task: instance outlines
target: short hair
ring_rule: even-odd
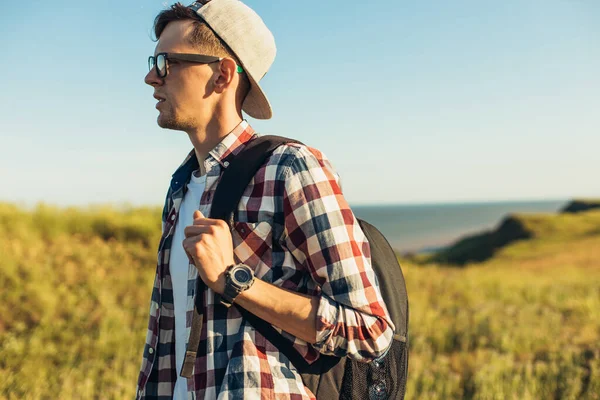
[[[231,49],[212,29],[205,21],[200,18],[194,10],[178,2],[174,4],[168,9],[161,11],[156,17],[154,23],[154,32],[157,41],[168,24],[173,21],[190,20],[194,21],[192,30],[186,39],[193,46],[197,48],[207,55],[219,57],[228,57],[234,59],[237,64],[241,65],[239,59]],[[244,72],[240,77],[240,85],[244,99],[250,90],[250,84],[248,78]],[[205,4],[211,0],[204,0]]]

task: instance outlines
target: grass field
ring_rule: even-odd
[[[600,399],[600,211],[589,211],[581,214],[548,216],[515,216],[533,234],[530,239],[512,243],[484,262],[460,267],[401,260],[409,292],[411,348],[407,399]],[[0,399],[133,399],[143,345],[160,228],[160,210],[121,208],[60,209],[41,206],[29,211],[7,204],[0,205]]]

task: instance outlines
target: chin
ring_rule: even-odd
[[[159,115],[157,119],[157,122],[158,126],[164,129],[169,129],[171,124],[170,122],[161,115]]]
[[[157,123],[159,127],[166,129],[176,129],[177,124],[177,120],[170,115],[161,112],[157,118]]]
[[[190,126],[183,121],[179,119],[169,115],[165,115],[161,113],[157,119],[157,123],[161,128],[166,129],[177,130],[182,131],[186,131],[193,127]]]

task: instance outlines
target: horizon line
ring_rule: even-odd
[[[578,200],[588,200],[593,199],[589,196],[570,196],[572,197],[552,198],[492,199],[477,200],[473,199],[461,200],[444,200],[436,201],[426,200],[418,202],[413,201],[409,202],[385,202],[377,203],[349,202],[350,208],[359,207],[382,207],[405,206],[445,206],[485,204],[527,203],[535,203],[566,202]],[[84,204],[82,203],[78,204],[56,203],[46,202],[42,200],[36,201],[10,200],[0,198],[0,204],[11,204],[19,207],[28,208],[34,208],[40,206],[46,206],[60,208],[78,208],[101,207],[130,208],[151,208],[158,207],[162,208],[162,204],[137,203],[125,201],[91,202]]]

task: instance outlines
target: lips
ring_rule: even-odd
[[[159,95],[155,94],[153,96],[157,101],[155,108],[157,108],[163,103],[167,100]]]

